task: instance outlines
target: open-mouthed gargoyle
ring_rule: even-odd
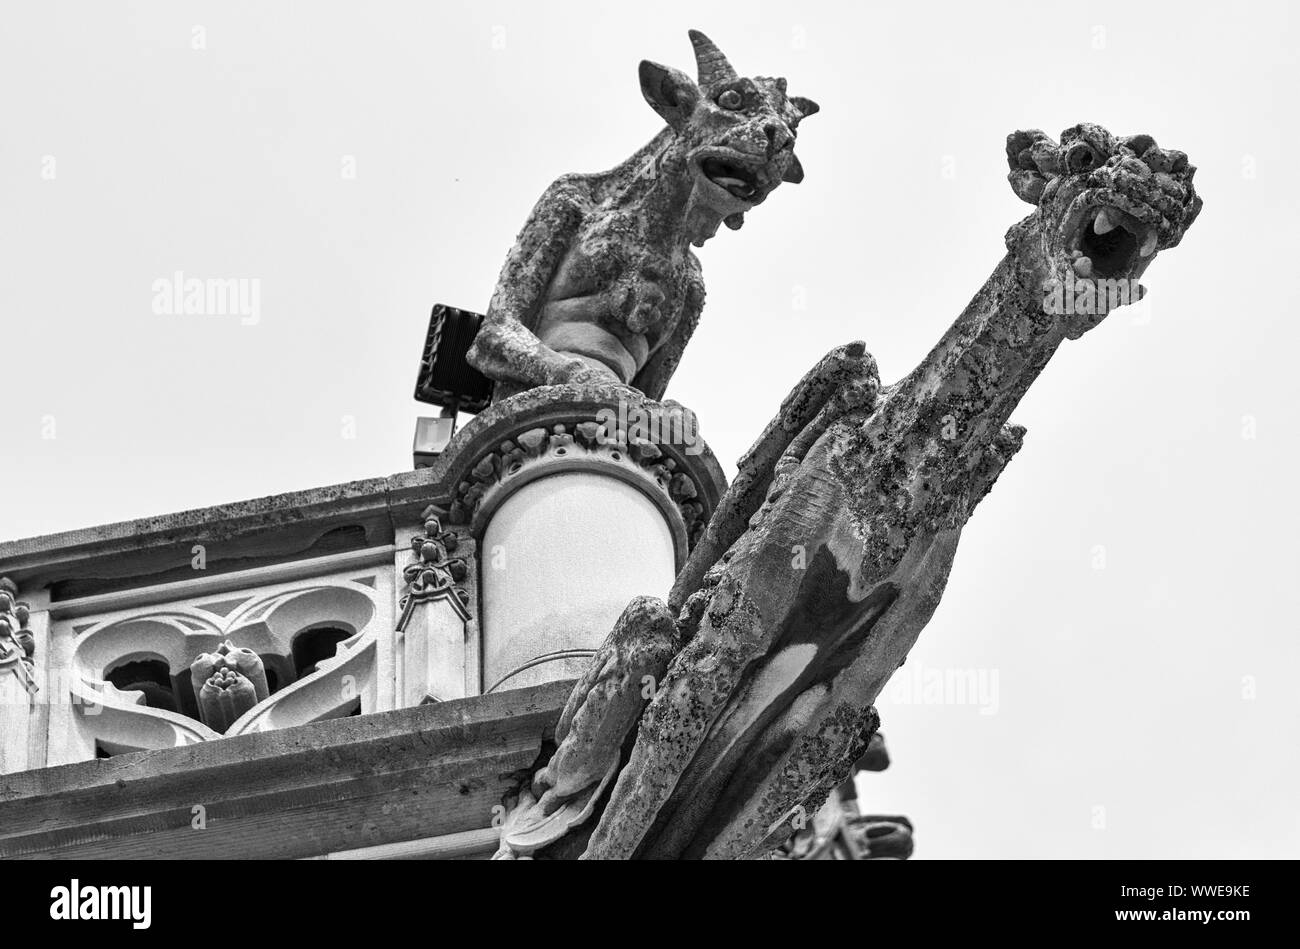
[[[803,379],[742,461],[732,484],[665,602],[643,597],[629,606],[577,685],[558,723],[556,752],[524,789],[503,827],[501,856],[541,855],[598,858],[749,858],[766,855],[789,835],[793,821],[813,813],[864,750],[878,721],[872,702],[903,661],[940,601],[963,525],[1020,445],[1024,431],[1007,417],[1064,339],[1078,337],[1106,315],[1101,305],[1065,313],[1052,303],[1059,282],[1135,280],[1160,252],[1176,246],[1202,207],[1185,154],[1159,148],[1147,134],[1118,139],[1094,124],[1065,130],[1058,145],[1040,132],[1018,132],[1007,138],[1011,185],[1036,210],[1006,233],[1008,252],[962,314],[923,361],[900,382],[884,388],[861,342],[834,349]]]
[[[721,52],[702,32],[690,31],[698,69],[698,82],[673,68],[643,60],[639,70],[643,97],[668,124],[657,136],[620,165],[602,174],[568,174],[555,181],[539,199],[508,257],[468,359],[495,383],[496,400],[535,386],[568,383],[619,383],[633,386],[652,399],[660,399],[699,320],[705,296],[699,261],[692,249],[716,234],[719,224],[740,228],[746,212],[764,201],[782,182],[799,182],[804,173],[793,151],[799,122],[819,109],[810,99],[787,95],[785,78],[740,77]]]

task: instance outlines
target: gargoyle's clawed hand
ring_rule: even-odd
[[[1016,131],[1007,137],[1008,180],[1018,197],[1037,206],[1037,211],[1009,231],[1007,245],[1047,288],[1053,281],[1073,285],[1080,280],[1130,282],[1133,291],[1122,296],[1121,303],[1139,299],[1142,292],[1136,282],[1159,251],[1176,246],[1203,206],[1193,186],[1194,169],[1183,152],[1159,147],[1150,135],[1140,134],[1119,139],[1098,125],[1083,123],[1063,131],[1059,145],[1040,130]],[[1068,333],[1074,338],[1102,319],[1115,299],[1108,293],[1098,293],[1097,313],[1079,314],[1094,318],[1073,320]]]

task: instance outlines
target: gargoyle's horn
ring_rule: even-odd
[[[706,35],[696,30],[690,30],[688,35],[693,45],[698,69],[698,84],[703,87],[737,78],[737,74],[724,55]]]

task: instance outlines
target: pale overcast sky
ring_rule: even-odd
[[[1120,311],[1081,341],[1066,344],[1014,417],[1030,429],[1025,447],[968,525],[944,602],[903,671],[914,678],[972,672],[987,686],[968,703],[927,704],[923,688],[880,703],[894,767],[858,782],[868,810],[912,817],[919,857],[1262,857],[1300,854],[1296,609],[1297,303],[1286,282],[1295,271],[1297,28],[1287,4],[654,3],[8,3],[0,35],[5,127],[0,139],[0,271],[4,379],[0,431],[0,538],[9,539],[403,471],[419,406],[409,398],[431,303],[482,309],[525,213],[554,176],[611,167],[657,132],[659,120],[642,101],[635,72],[641,57],[691,70],[690,27],[710,33],[743,74],[781,75],[823,109],[799,129],[805,183],[782,188],[735,233],[724,231],[702,250],[709,305],[668,394],[699,412],[703,433],[729,470],[797,378],[834,344],[864,338],[889,380],[907,372],[955,317],[1001,256],[1004,230],[1027,211],[1005,184],[1004,135],[1019,127],[1058,131],[1084,119],[1189,152],[1206,209],[1185,241],[1148,270],[1149,309]],[[152,283],[175,273],[261,281],[259,320],[155,314]]]

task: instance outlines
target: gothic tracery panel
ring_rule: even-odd
[[[70,690],[77,728],[99,754],[162,748],[281,728],[375,710],[377,643],[391,613],[389,580],[376,574],[321,578],[120,612],[79,621],[67,631],[73,636]]]

